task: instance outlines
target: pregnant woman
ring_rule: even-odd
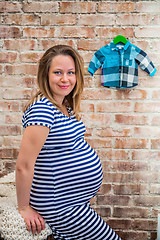
[[[18,206],[19,211],[26,223],[28,231],[32,231],[33,235],[37,230],[38,234],[43,229],[45,224],[44,220],[49,224],[53,232],[54,238],[56,240],[120,240],[120,238],[102,219],[90,206],[89,202],[91,198],[95,196],[101,185],[102,181],[102,169],[100,161],[96,153],[87,143],[84,139],[85,127],[78,114],[80,106],[80,99],[84,84],[83,69],[83,61],[79,54],[72,47],[65,45],[57,45],[48,49],[41,58],[39,65],[37,80],[39,89],[36,95],[30,101],[26,107],[22,122],[23,122],[24,132],[16,166],[16,182]]]

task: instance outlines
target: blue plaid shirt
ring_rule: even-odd
[[[153,64],[145,52],[136,46],[130,43],[129,41],[124,45],[119,46],[118,44],[114,45],[113,41],[108,44],[95,52],[94,56],[93,56],[89,65],[88,72],[93,76],[97,69],[101,67],[102,71],[101,78],[101,82],[103,86],[113,88],[129,88],[138,85],[138,64],[141,69],[145,71],[151,76],[153,76],[157,70],[155,68]]]

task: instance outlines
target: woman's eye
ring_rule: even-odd
[[[59,71],[55,71],[54,74],[59,75],[62,73]]]
[[[70,71],[69,74],[70,75],[74,75],[76,73],[74,71]]]

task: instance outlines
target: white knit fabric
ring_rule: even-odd
[[[44,240],[48,238],[46,237],[52,234],[52,232],[47,222],[45,225],[45,230],[42,230],[41,233],[37,234],[37,233],[33,235],[32,232],[27,231],[26,225],[23,218],[22,217],[18,211],[16,207],[17,203],[16,202],[16,198],[15,177],[15,173],[12,173],[0,179],[0,231],[1,237],[7,240]]]

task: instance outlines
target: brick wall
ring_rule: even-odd
[[[119,234],[123,240],[156,240],[157,217],[153,210],[154,208],[160,206],[160,97],[160,15],[160,1],[137,1],[133,0],[127,1],[101,0],[85,1],[81,0],[59,1],[47,1],[43,0],[37,1],[0,1],[0,46],[1,50],[0,55],[0,156],[0,176],[14,170],[22,133],[21,119],[23,106],[36,89],[37,62],[46,49],[55,44],[68,44],[79,50],[85,61],[85,88],[81,106],[82,118],[87,128],[86,137],[91,146],[95,148],[102,162],[104,174],[103,184],[101,190],[93,203],[94,207],[101,215]],[[139,86],[126,90],[115,90],[101,87],[100,78],[100,70],[98,70],[93,78],[87,73],[88,64],[95,51],[108,43],[118,34],[122,34],[137,46],[146,51],[158,70],[154,77],[150,77],[143,71],[139,69]]]

